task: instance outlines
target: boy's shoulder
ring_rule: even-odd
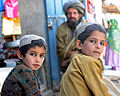
[[[93,58],[93,57],[81,54],[76,54],[76,57],[75,55],[73,59],[78,59],[87,61],[91,60],[89,61],[93,60],[97,60]]]
[[[20,65],[16,65],[16,66],[11,72],[11,74],[27,74],[33,72],[33,70],[25,65],[23,64],[18,64]]]
[[[85,55],[81,54],[76,54],[78,55],[74,56],[72,60],[74,61],[81,62],[81,64],[92,64],[96,63],[97,64],[102,64],[102,63],[101,59],[96,59],[90,56]],[[85,62],[86,62],[87,63],[85,63]]]
[[[104,67],[102,62],[101,59],[96,59],[90,56],[85,55],[81,54],[77,54],[77,55],[73,57],[71,66],[76,66],[78,68],[84,68],[82,69],[86,68],[85,69],[89,68],[94,69],[94,68],[98,68],[102,70],[104,70]]]

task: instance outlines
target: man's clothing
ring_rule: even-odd
[[[72,31],[70,28],[70,26],[69,28],[67,22],[66,22],[62,24],[58,27],[56,34],[57,44],[57,53],[60,59],[62,60],[63,59],[65,54],[66,54],[67,47],[71,40],[71,33],[75,31]],[[74,43],[73,41],[68,51],[71,51],[75,49],[76,48],[75,44],[75,40]]]
[[[68,59],[66,55],[68,54],[66,53],[70,51],[75,51],[76,49],[76,38],[77,40],[76,35],[74,32],[75,29],[72,29],[69,27],[67,22],[64,23],[62,23],[58,28],[56,32],[57,46],[57,54],[60,59],[60,61],[64,61],[63,62],[66,60],[67,61],[70,61],[69,58]],[[60,68],[64,70],[62,71],[65,72],[70,62],[69,62],[66,64],[68,65]],[[85,20],[83,19],[81,19],[81,24],[85,22]]]

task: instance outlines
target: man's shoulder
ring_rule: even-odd
[[[70,28],[68,26],[67,22],[62,23],[60,26],[58,26],[56,33],[58,36],[65,34],[66,36],[66,32],[67,34],[70,30]],[[61,33],[62,33],[62,34],[61,35]]]
[[[84,23],[88,21],[83,18],[81,22],[82,25]]]
[[[60,28],[67,28],[68,26],[67,22],[65,22],[61,24],[57,27]]]

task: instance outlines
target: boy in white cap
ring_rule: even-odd
[[[102,62],[99,58],[103,51],[105,42],[106,42],[106,32],[104,28],[99,24],[95,23],[88,22],[81,25],[78,25],[75,31],[75,34],[76,32],[78,38],[76,41],[76,45],[77,49],[79,52],[77,55],[72,58],[71,62],[66,71],[62,77],[60,93],[60,96],[111,96],[111,95],[108,91],[108,89],[103,81],[103,79],[102,72],[104,71],[104,67]]]
[[[9,74],[4,82],[1,93],[1,96],[41,96],[40,86],[40,82],[37,76],[37,70],[42,66],[45,56],[46,51],[47,49],[47,45],[45,39],[43,37],[35,35],[31,34],[33,35],[26,35],[22,37],[21,36],[20,43],[19,48],[20,48],[18,53],[17,54],[20,60],[21,59],[23,62],[23,64],[18,64]]]

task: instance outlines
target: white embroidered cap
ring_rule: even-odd
[[[44,38],[40,36],[32,34],[28,35],[26,35],[20,38],[20,43],[19,48],[25,45],[31,44],[32,40],[37,40],[41,39],[45,42],[46,42]]]

